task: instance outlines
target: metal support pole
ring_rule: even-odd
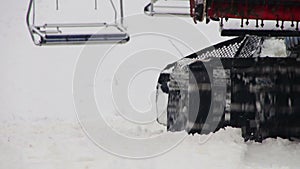
[[[98,8],[98,2],[99,1],[95,0],[95,10],[99,9]]]
[[[56,10],[59,10],[59,0],[56,0]]]
[[[114,15],[115,24],[117,24],[117,18],[118,16],[116,8],[112,0],[110,0],[110,2],[113,8],[115,16]]]
[[[35,16],[36,6],[35,8],[36,5],[35,0],[33,0],[33,10],[32,15],[33,19],[32,22],[34,26],[35,24]]]
[[[121,22],[121,26],[123,26],[124,16],[123,4],[123,0],[120,0],[120,12]]]
[[[153,13],[154,11],[154,0],[151,0],[151,10],[150,8],[151,11],[149,12]]]

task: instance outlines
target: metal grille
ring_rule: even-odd
[[[196,59],[210,58],[225,58],[244,57],[242,58],[252,57],[254,54],[259,48],[261,44],[262,38],[255,36],[248,36],[244,38],[239,37],[219,44],[212,47],[207,48],[197,53],[197,55],[198,55]]]
[[[239,53],[238,57],[244,58],[253,57],[256,52],[260,47],[262,43],[262,38],[260,37],[255,36],[251,36],[246,39],[245,44],[242,48],[241,52]]]
[[[225,46],[221,48],[211,51],[208,51],[198,56],[198,59],[203,58],[209,58],[213,57],[224,58],[233,58],[238,50],[241,44],[242,43],[234,43],[236,44],[231,44],[227,46]]]

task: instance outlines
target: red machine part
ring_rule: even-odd
[[[195,7],[196,3],[195,5],[195,0],[190,0],[190,16],[193,17],[194,17],[194,11]]]
[[[300,22],[300,0],[207,0],[206,5],[207,5],[206,10],[206,14],[208,18],[230,18],[251,19],[267,20],[286,21],[293,21]]]

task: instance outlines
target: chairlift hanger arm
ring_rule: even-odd
[[[33,26],[35,22],[35,0],[30,0],[28,10],[27,9],[26,21],[27,27],[30,33],[31,38],[35,45],[39,45],[39,44],[36,40],[34,36],[34,32],[37,30],[33,29]],[[31,18],[30,18],[32,15],[32,23],[30,20]]]

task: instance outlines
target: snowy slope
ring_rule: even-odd
[[[0,168],[21,169],[25,168],[36,169],[40,168],[59,169],[67,168],[90,169],[96,168],[127,169],[137,168],[141,169],[154,168],[160,169],[169,168],[175,169],[194,168],[263,169],[295,169],[300,167],[300,144],[281,139],[268,139],[261,144],[250,142],[244,143],[239,130],[230,128],[208,136],[188,136],[184,133],[167,133],[164,128],[154,122],[146,125],[131,122],[127,120],[114,109],[108,88],[101,88],[106,87],[113,83],[117,90],[126,76],[126,72],[119,74],[115,78],[111,77],[126,57],[122,57],[123,52],[130,50],[135,51],[145,47],[164,49],[172,49],[172,44],[164,45],[166,40],[156,37],[160,43],[151,41],[142,41],[138,38],[134,39],[126,46],[120,47],[114,52],[110,53],[110,58],[103,63],[107,62],[95,80],[96,84],[96,96],[99,101],[104,104],[99,106],[104,109],[103,116],[110,127],[115,131],[130,138],[147,140],[153,137],[161,136],[162,138],[146,147],[139,149],[140,153],[158,149],[163,145],[171,144],[167,152],[150,158],[138,159],[133,159],[117,156],[102,149],[93,142],[82,129],[78,122],[73,100],[72,87],[73,73],[76,67],[77,60],[81,53],[88,49],[83,46],[35,47],[32,43],[25,25],[25,18],[27,1],[10,0],[3,3],[0,7],[0,44],[1,48],[0,63],[0,152]],[[151,120],[156,115],[151,106],[153,100],[152,96],[159,71],[144,71],[147,73],[137,75],[137,85],[133,90],[129,89],[133,102],[137,109],[141,109],[147,112],[140,120]],[[199,25],[197,26],[209,38],[210,42],[202,43],[203,39],[193,38],[193,33],[183,32],[183,35],[191,36],[193,41],[199,42],[191,46],[197,50],[222,40],[217,34],[218,30],[217,25],[210,26]],[[125,3],[127,15],[143,15],[142,10],[147,1],[143,0],[131,0]],[[116,139],[110,139],[110,135],[104,131],[96,133],[113,144],[120,147],[126,154],[135,153],[130,148],[126,148],[129,144]],[[143,58],[137,63],[144,64],[159,58],[152,56],[154,51],[140,51],[137,55]],[[162,51],[175,57],[164,57],[164,63],[159,64],[161,68],[180,57],[180,53],[174,49],[170,52]],[[80,11],[80,17],[73,17],[74,13],[68,13],[66,18],[84,20],[84,12]],[[77,11],[89,8],[81,3],[72,5]],[[104,52],[107,47],[93,46],[99,53]],[[128,31],[134,32],[132,24],[129,18]],[[174,145],[173,139],[184,138],[184,140]],[[45,5],[41,10],[44,15],[50,6]],[[159,27],[152,26],[148,31],[156,31]],[[189,54],[190,50],[182,50],[183,55]],[[48,15],[44,17],[53,19],[56,15]],[[148,39],[154,38],[146,36],[142,39]],[[156,23],[158,19],[149,19]],[[124,111],[126,117],[132,117]],[[167,29],[165,24],[162,30]],[[91,126],[92,129],[99,126]],[[190,19],[185,19],[191,23]]]

